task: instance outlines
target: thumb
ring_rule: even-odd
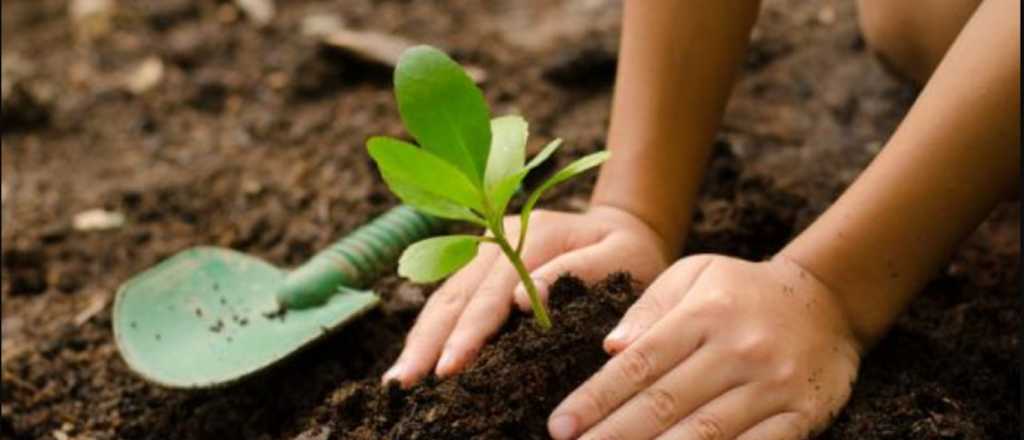
[[[623,266],[614,267],[602,260],[612,260],[604,245],[599,243],[561,254],[532,272],[530,276],[537,289],[540,302],[547,303],[550,287],[560,276],[569,273],[581,279],[588,284],[598,281],[612,271],[621,269]],[[514,301],[520,310],[525,312],[531,310],[529,295],[521,281],[514,290]]]
[[[606,352],[613,354],[623,351],[679,303],[705,269],[709,266],[714,259],[706,256],[696,256],[681,260],[671,267],[654,281],[644,293],[629,309],[618,324],[606,337],[603,345]]]

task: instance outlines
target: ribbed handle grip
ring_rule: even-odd
[[[383,214],[317,254],[304,264],[290,272],[278,297],[279,303],[288,308],[306,308],[322,304],[341,287],[363,287],[383,272],[394,266],[404,249],[412,243],[435,234],[443,227],[443,221],[420,213],[409,206],[401,205]]]

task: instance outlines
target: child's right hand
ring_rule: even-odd
[[[530,311],[528,298],[513,267],[495,246],[485,244],[472,262],[449,279],[429,298],[412,330],[408,334],[403,351],[392,368],[385,373],[383,381],[398,380],[405,387],[410,386],[434,369],[436,374],[443,377],[459,372],[474,359],[487,338],[494,334],[507,318],[514,302],[524,311]],[[587,282],[594,282],[612,272],[625,270],[642,283],[647,284],[666,268],[672,256],[671,246],[647,224],[629,212],[609,206],[595,206],[585,213],[577,214],[546,211],[534,211],[523,255],[524,263],[534,279],[542,299],[546,301],[548,288],[562,273],[571,273]],[[507,217],[504,223],[508,237],[518,237],[519,217]]]

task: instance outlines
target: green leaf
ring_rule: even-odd
[[[531,194],[524,205],[520,214],[521,226],[517,252],[521,251],[521,247],[525,237],[528,226],[529,217],[534,207],[544,192],[558,184],[563,182],[606,161],[611,155],[611,151],[600,151],[586,156],[571,163],[550,177]]]
[[[423,205],[429,205],[437,199],[447,200],[461,206],[482,212],[481,194],[474,184],[460,171],[443,160],[416,146],[395,139],[384,137],[372,137],[367,143],[369,153],[376,162],[388,186],[405,201],[404,194],[413,198],[407,202],[416,206],[414,202]],[[433,207],[439,210],[450,211],[448,206],[437,205]],[[433,197],[424,196],[428,194]]]
[[[496,216],[503,216],[508,204],[520,186],[522,181],[531,170],[539,165],[552,155],[562,143],[562,139],[555,139],[546,146],[524,167],[514,173],[507,176],[495,184],[488,187],[487,192]]]
[[[529,168],[523,168],[515,173],[506,177],[488,189],[488,195],[493,211],[492,215],[499,218],[503,217],[508,204],[516,192],[519,188],[522,181],[528,173]]]
[[[446,161],[464,173],[477,187],[482,187],[483,177],[486,169],[491,141],[489,110],[482,93],[460,66],[440,50],[427,46],[416,46],[405,51],[399,59],[394,76],[395,89],[400,113],[405,126],[423,148]]]
[[[415,282],[433,282],[443,278],[467,264],[476,254],[481,237],[469,235],[450,235],[426,239],[413,244],[404,251],[399,261],[398,274]]]
[[[532,169],[544,162],[562,145],[562,139],[556,137],[556,139],[547,144],[538,154],[534,156],[526,166],[528,169]]]
[[[528,134],[528,124],[522,117],[512,115],[491,119],[491,140],[490,149],[484,181],[488,188],[506,177],[519,171],[523,166],[525,159],[525,151]]]
[[[485,227],[488,225],[485,220],[468,208],[464,207],[445,198],[404,183],[385,174],[384,178],[390,189],[405,203],[425,213],[437,217],[470,222]]]

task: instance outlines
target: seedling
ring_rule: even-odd
[[[449,235],[422,240],[406,248],[399,261],[399,274],[415,282],[434,282],[451,274],[471,261],[482,242],[497,245],[515,268],[528,294],[536,321],[543,330],[551,327],[551,319],[521,258],[531,213],[541,196],[554,186],[607,160],[611,153],[602,151],[580,158],[551,176],[529,195],[519,215],[520,223],[519,233],[513,246],[503,226],[506,209],[528,172],[547,160],[561,144],[560,138],[551,142],[529,161],[524,161],[529,124],[521,117],[512,115],[490,119],[490,112],[482,93],[461,67],[441,51],[428,46],[416,46],[405,51],[398,62],[394,76],[395,90],[401,119],[420,147],[389,137],[372,137],[366,144],[388,186],[404,202],[425,213],[438,217],[469,222],[486,228],[487,235]]]

